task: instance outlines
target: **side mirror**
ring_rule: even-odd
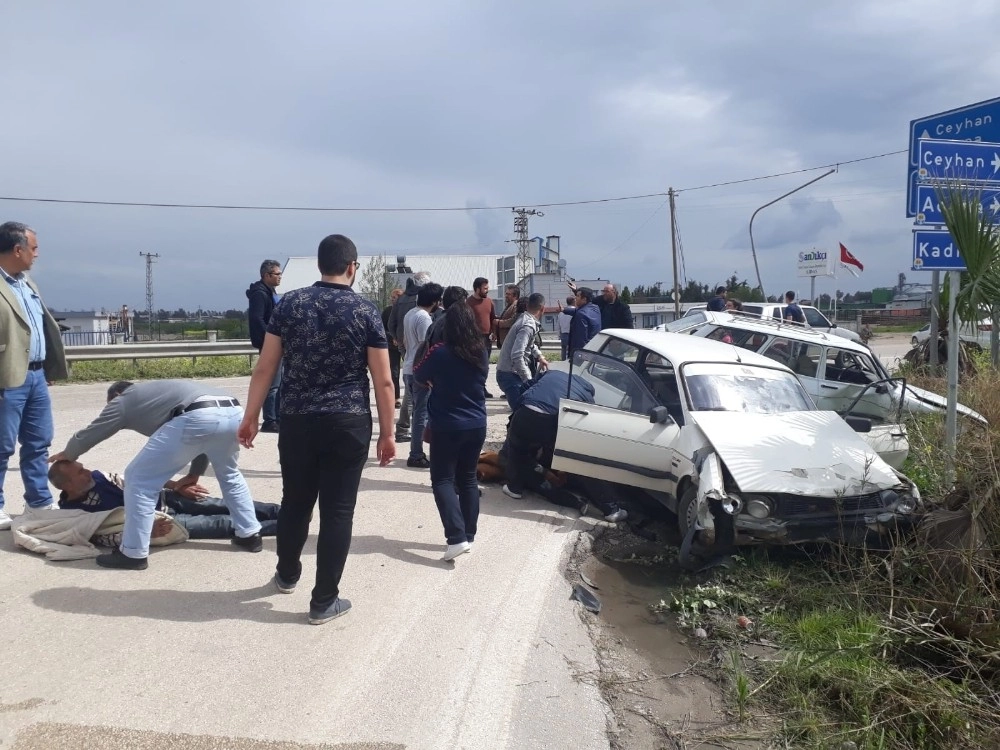
[[[858,433],[870,433],[872,428],[872,423],[871,419],[860,417],[850,416],[846,416],[845,420],[854,431]]]
[[[663,424],[672,420],[667,407],[660,405],[661,406],[656,406],[651,409],[649,419],[651,424]]]

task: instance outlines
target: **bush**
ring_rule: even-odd
[[[112,382],[118,380],[137,380],[183,378],[207,378],[249,376],[252,370],[251,357],[240,355],[195,358],[189,357],[175,357],[152,359],[89,361],[73,363],[71,376],[68,382]]]

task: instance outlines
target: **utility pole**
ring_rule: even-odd
[[[152,271],[154,259],[160,257],[158,253],[152,253],[139,251],[140,256],[145,258],[146,266],[146,299],[148,330],[149,340],[152,341],[153,329],[153,280]]]
[[[518,267],[519,275],[518,282],[522,281],[534,271],[534,265],[530,251],[530,242],[528,230],[528,216],[534,216],[543,217],[544,213],[535,209],[513,208],[512,211],[515,215],[514,221],[515,237],[514,241],[518,248]]]
[[[675,320],[680,317],[680,293],[678,269],[678,258],[677,239],[676,220],[675,191],[671,186],[668,190],[670,217],[671,235],[673,278],[673,293]]]

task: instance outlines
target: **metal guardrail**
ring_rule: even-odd
[[[225,340],[221,341],[151,342],[105,345],[65,346],[67,362],[127,359],[137,360],[150,358],[231,356],[236,355],[251,356],[259,353],[249,340]]]

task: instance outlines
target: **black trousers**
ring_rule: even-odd
[[[544,414],[522,406],[515,411],[511,418],[508,431],[507,469],[508,487],[517,493],[527,488],[535,489],[540,476],[535,470],[540,449],[550,456],[555,446],[558,424],[558,416]]]
[[[363,467],[368,456],[372,432],[371,414],[362,415],[341,413],[322,415],[284,415],[279,426],[278,449],[282,475],[283,493],[278,519],[277,547],[278,557],[277,572],[285,582],[297,582],[302,574],[301,554],[308,535],[311,515],[318,499],[320,524],[317,542],[317,565],[315,585],[312,591],[311,608],[322,608],[331,604],[339,595],[339,585],[351,544],[354,511]]]
[[[401,392],[400,385],[401,359],[401,354],[398,348],[390,343],[388,349],[391,375],[394,387],[395,399],[399,401]]]

